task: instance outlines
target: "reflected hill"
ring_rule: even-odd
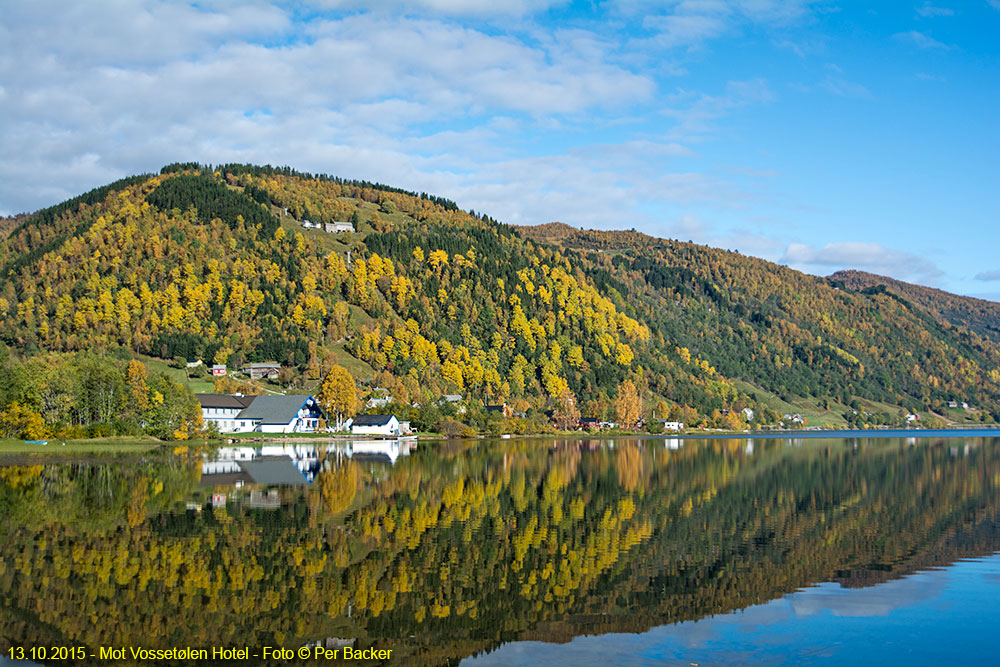
[[[312,483],[289,485],[261,483],[205,484],[207,462],[170,459],[134,464],[18,466],[0,469],[0,635],[6,644],[252,646],[340,641],[393,649],[393,658],[409,664],[443,664],[517,640],[564,641],[583,633],[631,632],[748,607],[822,580],[863,587],[964,557],[980,556],[1000,550],[1000,440],[980,438],[920,439],[741,440],[517,440],[440,443],[394,458],[361,448],[317,451]],[[267,508],[249,501],[254,493],[271,503]]]

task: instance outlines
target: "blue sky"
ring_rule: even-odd
[[[560,2],[553,0],[459,0],[267,2],[172,2],[108,0],[96,4],[14,0],[0,3],[0,215],[36,209],[129,174],[154,170],[171,161],[272,163],[432,192],[515,225],[560,221],[584,228],[625,228],[732,249],[824,275],[841,268],[859,268],[962,293],[1000,298],[1000,131],[1000,0],[881,3],[738,0]]]

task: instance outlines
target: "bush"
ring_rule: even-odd
[[[445,417],[438,422],[437,427],[437,431],[446,437],[450,438],[467,437],[475,437],[476,431],[471,427],[450,417]]]

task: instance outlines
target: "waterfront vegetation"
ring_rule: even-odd
[[[44,461],[0,468],[0,636],[7,644],[140,645],[148,646],[279,645],[293,647],[331,637],[352,638],[359,647],[393,648],[393,657],[408,664],[442,664],[519,639],[567,640],[580,634],[635,631],[747,607],[823,580],[860,588],[1000,548],[995,526],[1000,517],[1000,440],[954,437],[920,439],[688,440],[668,446],[663,440],[526,439],[440,442],[390,464],[331,456],[311,485],[275,490],[280,503],[267,510],[254,500],[265,488],[200,485],[202,459],[161,453],[108,463]]]

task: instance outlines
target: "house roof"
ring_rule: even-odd
[[[486,405],[484,409],[488,412],[503,412],[507,407],[505,403],[501,405]]]
[[[396,415],[357,415],[354,419],[352,426],[386,426]]]
[[[282,364],[275,362],[253,362],[255,363],[246,364],[243,368],[280,368]]]
[[[241,396],[222,394],[196,394],[195,396],[203,408],[216,408],[243,409],[249,406],[257,396]]]
[[[239,466],[252,478],[254,483],[272,486],[292,486],[307,485],[307,481],[289,458],[284,457],[275,459],[259,459],[251,461],[240,461]]]
[[[258,420],[263,424],[289,424],[301,408],[312,398],[308,395],[266,395],[256,397],[254,401],[239,414],[236,418]]]

